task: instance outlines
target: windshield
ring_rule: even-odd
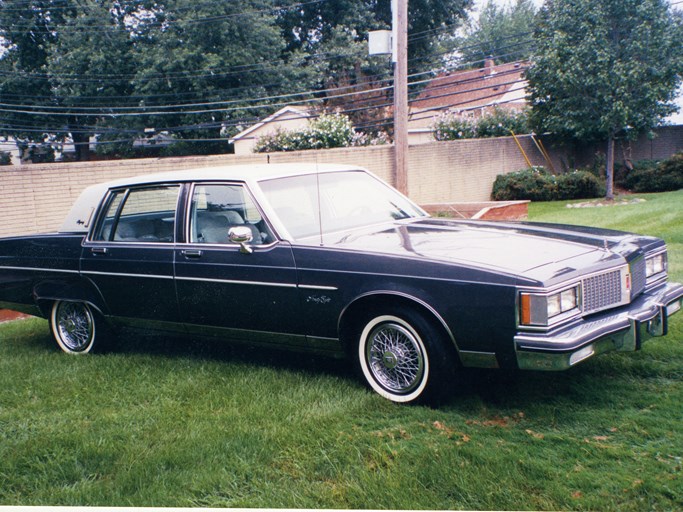
[[[389,221],[425,216],[424,212],[396,191],[371,175],[361,171],[339,172],[315,174],[274,179],[261,182],[261,187],[270,204],[291,235],[297,239],[323,235]]]

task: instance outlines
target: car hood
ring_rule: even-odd
[[[385,226],[329,237],[323,241],[325,246],[364,252],[380,253],[443,262],[449,262],[516,275],[547,283],[561,279],[570,279],[573,274],[599,270],[621,264],[647,246],[662,242],[658,239],[614,231],[583,227],[532,223],[503,223],[480,221],[458,221],[434,219],[426,219],[412,222],[398,222],[389,227]]]

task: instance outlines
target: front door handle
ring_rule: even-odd
[[[185,258],[190,259],[197,259],[201,257],[202,255],[202,251],[197,249],[187,249],[181,251],[183,255]]]
[[[91,248],[91,253],[97,255],[104,255],[108,253],[108,249],[105,247],[95,247]]]

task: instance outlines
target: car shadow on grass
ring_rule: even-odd
[[[609,355],[563,372],[541,372],[508,370],[460,369],[458,379],[434,405],[438,407],[455,408],[474,403],[501,408],[524,408],[530,404],[549,403],[558,400],[568,400],[578,405],[595,401],[610,402],[612,394],[622,394],[625,387],[640,386],[644,380],[671,377],[670,372],[663,372],[658,366],[639,359],[634,360],[632,355]],[[123,331],[117,335],[106,353],[125,355],[137,354],[168,359],[185,358],[271,368],[278,370],[298,372],[313,376],[326,375],[356,382],[359,388],[364,387],[349,361],[313,354],[299,353],[271,347],[265,348],[233,343],[229,340],[210,338],[191,338],[163,333],[152,334]],[[3,341],[16,346],[8,350],[22,349],[32,351],[59,351],[45,323],[37,320],[21,320],[14,325],[21,326],[21,333]]]
[[[116,353],[137,353],[154,356],[190,358],[221,362],[260,366],[317,374],[323,373],[338,376],[354,376],[346,360],[322,355],[296,352],[275,346],[266,347],[233,342],[229,339],[192,337],[163,333],[143,333],[136,331],[130,335],[124,330],[116,338],[109,351]]]
[[[621,381],[630,377],[617,373],[610,378],[610,382],[599,382],[604,371],[602,363],[592,368],[590,364],[561,372],[543,372],[508,370],[460,369],[456,382],[436,401],[429,405],[433,407],[458,408],[474,402],[500,408],[524,408],[531,404],[567,400],[578,405],[600,401],[610,401],[609,394],[616,387],[622,386]],[[348,360],[307,353],[299,353],[271,347],[266,348],[233,343],[229,340],[210,338],[191,338],[158,334],[150,335],[137,334],[129,337],[122,336],[114,351],[118,353],[138,353],[152,356],[191,358],[303,373],[314,377],[325,375],[355,382],[359,389],[365,386]]]

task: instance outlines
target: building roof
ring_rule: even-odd
[[[307,118],[312,117],[304,107],[298,107],[286,106],[259,122],[254,124],[230,138],[229,142],[233,143],[244,138],[248,138],[251,134],[267,124],[274,122],[281,118],[291,119],[302,118]]]
[[[496,65],[488,59],[484,68],[465,70],[443,74],[430,81],[417,98],[410,103],[411,110],[464,110],[512,102],[523,102],[526,83],[523,77],[523,73],[529,66],[528,62],[519,62]]]

